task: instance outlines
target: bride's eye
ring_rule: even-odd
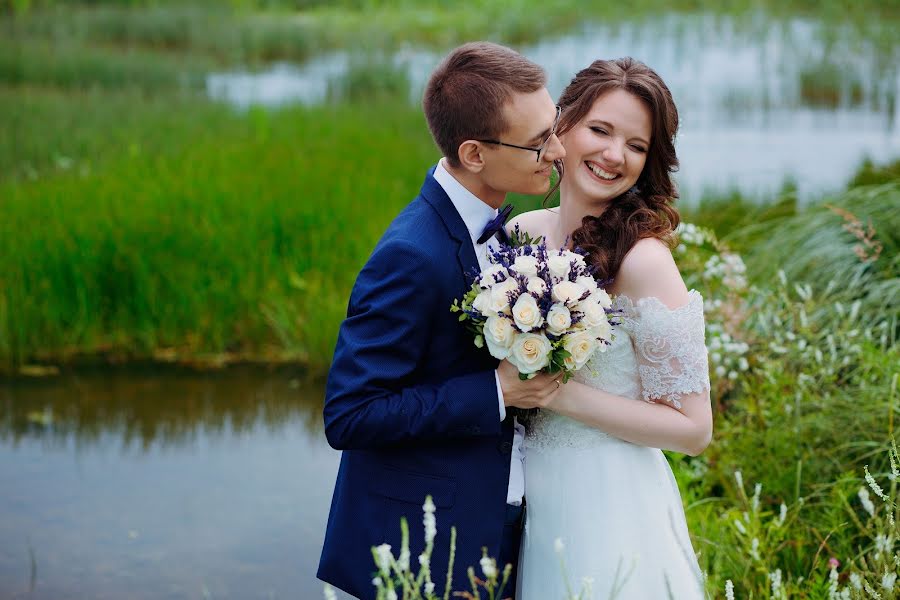
[[[603,135],[608,135],[608,132],[604,129],[600,127],[592,126],[589,129],[595,133]]]

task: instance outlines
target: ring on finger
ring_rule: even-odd
[[[561,388],[560,387],[560,383],[558,379],[553,380],[555,381],[557,389]]]

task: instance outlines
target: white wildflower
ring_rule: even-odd
[[[754,489],[754,493],[751,500],[751,508],[752,512],[756,513],[759,508],[759,500],[762,487],[761,483],[757,483]]]
[[[390,590],[387,590],[387,597],[386,595],[387,600],[398,600],[397,592],[392,589],[388,589]]]
[[[829,577],[829,600],[839,600],[838,589],[838,572],[836,567],[832,566],[830,570]]]
[[[734,593],[734,586],[732,580],[728,579],[725,584],[725,594],[726,600],[735,600]]]
[[[418,560],[420,565],[426,567],[430,566],[430,558],[427,553],[423,552],[423,553],[419,555]]]
[[[891,552],[892,550],[894,539],[890,536],[880,533],[876,535],[875,541],[876,559],[880,558],[882,553],[887,554]]]
[[[426,593],[426,595],[430,595],[429,596],[433,594],[435,588],[435,584],[430,581],[425,584],[425,585],[424,589]]]
[[[330,585],[326,583],[324,587],[324,596],[325,600],[336,600],[336,594],[334,590]]]
[[[735,520],[734,523],[735,528],[742,534],[746,534],[746,530],[743,524],[740,520]]]
[[[486,556],[480,560],[480,565],[483,572],[486,578],[491,579],[495,578],[497,574],[496,562],[492,559]]]
[[[408,547],[402,548],[399,556],[397,560],[397,565],[400,571],[405,572],[409,571],[410,561],[410,552]]]
[[[777,276],[781,284],[785,286],[787,285],[787,279],[784,270],[780,269],[777,272]]]
[[[759,552],[759,542],[758,538],[754,537],[751,542],[751,546],[750,553],[751,557],[756,560],[761,560]]]
[[[869,486],[876,495],[884,501],[886,502],[890,499],[883,491],[882,489],[874,479],[872,475],[868,471],[868,467],[866,464],[864,467],[865,479]]]
[[[869,496],[868,489],[861,487],[858,492],[858,496],[862,505],[864,509],[870,516],[870,517],[874,517],[875,513],[875,507]]]
[[[876,600],[881,600],[881,595],[873,588],[871,586],[866,580],[864,583],[864,588],[871,597]]]
[[[734,477],[738,486],[742,491],[744,486],[742,475],[742,472],[738,470],[734,472]]]
[[[383,586],[383,581],[380,577],[376,577],[372,579],[372,585],[376,587],[377,588],[379,588]]]
[[[775,598],[780,598],[783,596],[782,583],[782,574],[780,569],[777,569],[773,572],[768,573],[768,577],[771,583],[772,597]]]
[[[897,577],[897,574],[890,572],[886,570],[881,580],[881,584],[882,588],[886,591],[893,592]]]
[[[849,577],[850,582],[853,587],[858,590],[862,590],[863,584],[861,576],[857,572],[852,572]]]
[[[742,357],[741,357],[738,362],[738,366],[741,371],[747,371],[749,368],[749,363],[746,358]]]
[[[386,543],[378,546],[375,549],[377,557],[377,565],[380,571],[384,573],[389,572],[390,566],[393,559],[393,556],[391,552],[391,545]]]
[[[435,513],[435,506],[430,495],[428,495],[423,506],[423,522],[425,534],[425,540],[427,544],[433,541],[437,533]]]
[[[782,526],[786,520],[787,512],[787,506],[783,502],[780,506],[780,510],[779,515],[777,519],[777,525]]]
[[[718,365],[720,366],[716,367],[715,372],[718,377],[725,377],[727,374],[727,369],[722,365]]]

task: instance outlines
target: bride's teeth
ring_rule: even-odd
[[[615,179],[618,175],[604,171],[604,170],[590,163],[586,163],[589,168],[593,173],[599,177],[604,179],[609,180]]]

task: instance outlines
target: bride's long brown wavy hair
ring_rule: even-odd
[[[673,232],[681,220],[677,209],[672,205],[678,194],[670,175],[679,167],[673,140],[678,127],[678,112],[669,89],[657,73],[640,61],[626,57],[614,60],[599,60],[577,73],[560,97],[561,114],[558,132],[561,136],[581,122],[599,97],[615,89],[625,90],[644,103],[651,115],[651,137],[645,166],[634,187],[623,195],[612,200],[601,216],[585,216],[580,227],[572,233],[572,245],[588,252],[587,261],[594,267],[597,279],[606,280],[615,276],[626,254],[640,238],[659,238],[671,246],[674,242]],[[562,181],[564,170],[560,160],[556,165]]]

